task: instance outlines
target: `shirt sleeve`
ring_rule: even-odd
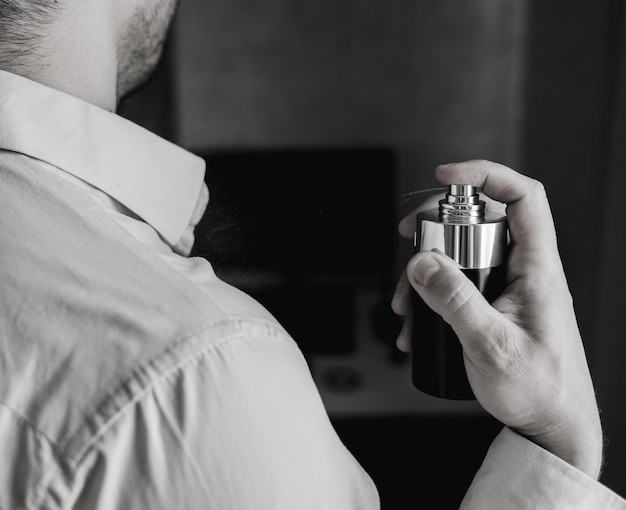
[[[374,510],[379,508],[378,494],[372,481],[342,443],[331,424],[301,352],[287,337],[277,335],[267,328],[269,333],[227,338],[160,377],[105,432],[72,476],[71,489],[62,508],[102,510],[122,509],[131,510],[193,510],[213,508],[223,510],[311,510],[315,509]]]
[[[580,510],[626,510],[626,501],[605,486],[546,450],[505,427],[492,444],[461,505],[461,510],[493,510],[505,508],[509,510],[552,510],[557,509]]]

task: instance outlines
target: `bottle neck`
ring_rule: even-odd
[[[442,220],[454,223],[475,223],[481,221],[485,216],[485,202],[480,200],[476,187],[469,185],[450,185],[445,198],[439,202],[439,215]]]

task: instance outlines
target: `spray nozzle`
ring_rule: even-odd
[[[484,217],[485,213],[485,202],[480,200],[477,187],[471,185],[461,184],[453,184],[448,187],[448,191],[445,198],[439,202],[439,213],[442,218],[456,222],[472,222]]]

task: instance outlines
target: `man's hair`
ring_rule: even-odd
[[[35,65],[46,50],[39,48],[39,43],[48,26],[55,18],[57,11],[61,8],[56,0],[0,0],[0,69],[14,69],[26,66]]]

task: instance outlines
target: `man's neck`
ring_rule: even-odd
[[[6,70],[19,74],[34,81],[69,94],[107,110],[115,112],[117,105],[117,53],[113,28],[111,23],[107,23],[107,17],[80,7],[83,2],[78,2],[73,12],[51,27],[49,32],[43,35],[32,63],[26,63]],[[92,2],[84,2],[86,6]]]
[[[115,90],[115,82],[112,87],[107,87],[103,81],[98,84],[101,86],[94,87],[93,83],[97,78],[90,79],[84,76],[84,73],[78,73],[64,72],[58,73],[56,69],[50,68],[50,72],[45,72],[49,69],[40,70],[36,73],[18,73],[25,77],[37,82],[73,96],[112,112],[116,110],[117,105],[116,94],[111,94],[110,89]]]

